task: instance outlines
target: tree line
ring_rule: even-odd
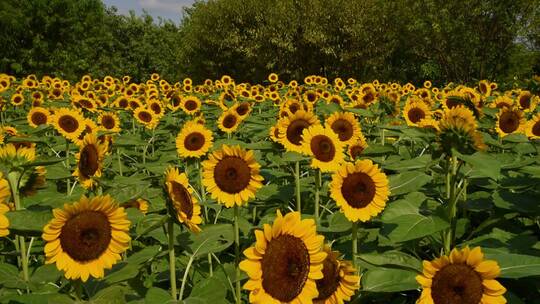
[[[241,81],[261,82],[271,72],[276,72],[285,80],[316,74],[330,77],[354,77],[361,80],[420,82],[427,79],[442,83],[452,81],[469,82],[481,79],[506,80],[540,73],[540,0],[428,0],[424,1],[408,0],[220,0],[196,1],[194,5],[185,9],[178,23],[163,19],[155,20],[149,14],[123,16],[113,7],[108,7],[99,0],[4,0],[0,4],[0,72],[17,75],[46,74],[76,80],[86,73],[96,77],[130,75],[137,81],[144,81],[155,71],[171,82],[188,76],[198,81],[227,74]]]

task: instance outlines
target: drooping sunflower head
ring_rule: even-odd
[[[535,116],[529,121],[526,124],[525,132],[528,137],[532,139],[540,139],[540,113]]]
[[[325,123],[327,128],[332,129],[338,136],[340,141],[344,144],[349,144],[355,141],[361,132],[360,127],[353,113],[347,112],[336,112],[327,118]]]
[[[324,246],[324,250],[327,254],[327,256],[323,263],[323,278],[316,281],[317,289],[319,293],[318,297],[313,300],[313,304],[329,304],[342,303],[349,300],[360,287],[360,277],[350,261],[340,259],[340,252],[331,250],[330,246]]]
[[[302,136],[304,129],[305,129],[313,125],[319,125],[320,123],[318,119],[312,112],[308,112],[300,110],[292,115],[283,118],[278,121],[280,141],[283,146],[289,151],[297,152],[302,154]]]
[[[186,173],[180,173],[177,168],[169,167],[165,173],[165,185],[167,194],[169,211],[170,211],[172,216],[176,221],[185,225],[193,232],[200,232],[201,230],[198,225],[202,223],[201,212],[201,208],[198,201],[194,195],[188,179]]]
[[[502,108],[499,112],[497,116],[496,130],[500,137],[503,137],[509,134],[520,132],[524,125],[525,121],[523,113],[520,109],[516,108]]]
[[[36,157],[36,153],[35,146],[26,147],[24,146],[17,146],[13,143],[9,143],[0,147],[0,168],[1,168],[7,171],[11,171],[20,169],[20,167],[24,165],[34,161]]]
[[[182,157],[190,157],[199,158],[207,153],[212,146],[213,138],[212,131],[208,129],[203,125],[193,121],[189,121],[189,122],[185,124],[179,133],[176,138],[176,146],[178,154]]]
[[[486,147],[480,134],[476,129],[476,121],[472,112],[468,109],[462,106],[458,106],[444,111],[443,116],[439,122],[439,134],[438,139],[443,151],[449,155],[451,155],[453,148],[463,154],[471,154],[478,150],[484,150]]]
[[[218,128],[222,131],[229,134],[235,132],[238,128],[242,121],[241,117],[234,111],[228,110],[222,113],[218,119]]]
[[[323,278],[323,263],[328,253],[322,251],[324,237],[316,234],[316,226],[313,219],[302,219],[299,212],[290,212],[284,216],[278,211],[272,227],[265,223],[264,230],[255,230],[256,244],[243,252],[246,257],[239,265],[240,269],[247,273],[249,279],[244,285],[244,289],[250,290],[250,303],[309,303],[320,294],[317,290],[316,280]]]
[[[99,115],[98,119],[98,123],[101,128],[105,131],[118,133],[121,130],[120,125],[120,120],[117,114],[116,113],[108,112],[104,112]]]
[[[423,261],[423,273],[416,277],[417,282],[422,286],[422,292],[417,302],[419,304],[466,304],[489,303],[507,303],[503,295],[507,290],[495,279],[500,273],[500,269],[497,262],[492,260],[485,260],[480,247],[476,247],[471,250],[468,246],[461,250],[454,248],[449,256],[443,256],[432,261]]]
[[[343,148],[343,144],[339,139],[338,135],[328,128],[325,128],[320,125],[313,125],[303,131],[302,139],[303,153],[312,157],[311,167],[322,170],[320,172],[332,172],[344,161]]]
[[[31,127],[36,128],[41,125],[45,125],[49,122],[50,118],[50,113],[48,109],[40,107],[34,107],[28,112],[27,117],[27,119],[28,123]]]
[[[36,194],[37,190],[45,187],[46,183],[46,178],[45,176],[47,171],[45,166],[37,166],[30,170],[26,170],[24,174],[21,177],[20,182],[20,186],[19,193],[24,197],[32,196]]]
[[[257,190],[262,187],[263,177],[259,174],[260,170],[260,166],[255,159],[253,151],[249,150],[245,150],[238,146],[231,146],[223,145],[220,150],[215,151],[209,155],[209,159],[202,163],[203,169],[203,184],[214,199],[227,207],[240,206],[246,203],[250,198],[254,198]]]
[[[104,157],[107,151],[107,145],[100,142],[97,138],[95,134],[91,133],[85,136],[80,144],[80,151],[76,155],[77,163],[77,167],[72,176],[78,177],[79,181],[84,188],[91,189],[97,184],[96,178],[100,177],[102,173],[103,163]]]
[[[403,115],[408,126],[417,126],[419,121],[427,117],[431,116],[431,112],[429,107],[426,103],[419,99],[415,98],[410,98],[407,102],[403,110]]]
[[[349,145],[347,150],[349,157],[351,161],[355,161],[357,158],[361,157],[364,151],[368,146],[368,144],[363,134],[361,132],[360,134],[357,138],[356,141]]]
[[[356,162],[343,164],[332,176],[332,180],[330,186],[330,195],[335,201],[347,218],[352,222],[360,221],[364,222],[377,215],[384,209],[389,195],[388,177],[370,160],[357,160]]]
[[[63,136],[67,139],[74,141],[78,138],[85,128],[85,124],[84,123],[85,119],[81,113],[77,110],[64,108],[54,109],[54,114],[52,118],[52,122],[56,130]]]
[[[44,249],[47,264],[56,263],[57,268],[65,273],[65,278],[74,280],[81,279],[84,283],[91,276],[95,278],[103,278],[105,269],[109,269],[121,258],[121,254],[129,247],[130,238],[129,233],[130,222],[124,209],[118,206],[112,197],[107,195],[90,198],[83,197],[78,201],[72,204],[65,204],[63,208],[53,210],[54,217],[43,229],[42,237],[46,243]]]

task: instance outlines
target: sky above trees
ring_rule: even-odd
[[[128,15],[130,10],[133,10],[137,15],[141,15],[143,10],[146,10],[152,17],[156,18],[161,17],[165,19],[170,19],[177,24],[182,17],[182,7],[190,6],[196,1],[192,0],[102,0],[108,6],[115,6],[120,14]]]

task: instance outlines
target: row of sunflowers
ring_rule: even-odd
[[[520,86],[501,91],[496,83],[484,80],[473,86],[450,83],[439,88],[427,80],[420,88],[410,83],[357,82],[354,78],[329,80],[315,75],[285,83],[272,73],[264,84],[237,83],[228,75],[196,85],[190,78],[172,84],[153,73],[148,81],[138,84],[129,77],[96,79],[86,75],[76,84],[54,77],[29,75],[22,79],[0,74],[0,273],[0,302],[17,301],[67,303],[78,301],[149,303],[184,301],[188,303],[436,303],[528,303],[540,295],[530,291],[540,273],[538,230],[540,186],[539,156],[540,122],[539,99],[534,90]]]

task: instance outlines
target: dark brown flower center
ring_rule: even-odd
[[[121,99],[118,103],[121,108],[125,108],[129,105],[128,100],[125,99]]]
[[[505,133],[511,133],[515,131],[519,128],[520,120],[518,114],[512,111],[508,111],[510,112],[505,112],[500,116],[499,125],[500,129]]]
[[[187,189],[181,184],[175,181],[171,181],[172,189],[171,197],[173,201],[174,208],[177,213],[182,212],[186,215],[188,219],[191,219],[193,212],[193,204],[191,195]]]
[[[310,147],[313,154],[315,158],[321,161],[326,162],[332,161],[334,159],[336,152],[334,144],[330,138],[324,135],[315,135],[311,140]]]
[[[140,107],[141,106],[138,102],[134,101],[130,101],[132,102],[129,102],[129,106],[130,104],[131,109],[136,109]]]
[[[247,188],[251,179],[251,170],[246,161],[241,158],[233,156],[226,156],[218,162],[214,169],[214,178],[217,185],[222,191],[233,194],[238,193]]]
[[[355,145],[350,148],[350,155],[353,160],[361,156],[362,152],[364,151],[364,147],[360,145]]]
[[[423,110],[419,108],[413,108],[408,111],[407,115],[409,119],[412,123],[416,123],[420,121],[421,119],[425,118],[425,114]]]
[[[83,211],[67,220],[61,230],[60,236],[60,240],[63,251],[67,253],[73,260],[80,262],[88,262],[99,258],[104,251],[108,248],[111,240],[111,225],[106,215],[100,212],[94,211]]]
[[[295,102],[296,103],[292,103],[289,107],[289,111],[293,114],[300,109],[300,105],[299,104]]]
[[[303,130],[311,125],[310,124],[309,122],[303,119],[297,119],[292,121],[291,121],[287,129],[286,134],[288,141],[295,145],[301,145],[302,135]]]
[[[282,235],[273,239],[269,242],[261,263],[262,273],[262,284],[264,291],[276,299],[282,302],[290,302],[296,298],[301,292],[308,277],[310,265],[310,260],[309,253],[303,241],[296,237],[289,235]]]
[[[99,157],[97,148],[93,144],[89,144],[82,149],[80,153],[80,157],[78,165],[78,169],[82,176],[87,178],[93,176],[99,167]]]
[[[107,129],[113,129],[115,127],[116,123],[113,117],[106,115],[108,116],[104,116],[101,121],[102,125]]]
[[[184,147],[188,150],[193,151],[197,151],[202,148],[205,143],[205,139],[204,135],[198,132],[193,132],[186,136],[185,140],[184,141]]]
[[[14,101],[15,104],[18,104],[22,102],[23,100],[21,96],[15,96],[13,101]]]
[[[36,125],[41,125],[47,123],[47,115],[41,112],[34,112],[31,117],[31,121]]]
[[[196,101],[192,100],[187,100],[185,103],[185,107],[188,111],[192,111],[196,109],[198,105],[197,105]]]
[[[464,264],[451,264],[444,267],[436,273],[432,280],[431,295],[435,304],[479,304],[483,294],[482,279],[478,273],[468,266]]]
[[[152,115],[149,113],[145,111],[141,111],[138,115],[139,119],[146,123],[150,122],[152,119]]]
[[[157,103],[155,102],[150,105],[150,109],[156,114],[160,114],[162,109],[160,105]]]
[[[73,117],[69,115],[64,115],[59,118],[58,123],[60,127],[61,128],[68,133],[72,133],[78,129],[79,127],[79,123],[76,118]]]
[[[533,125],[532,130],[532,134],[536,136],[540,136],[540,120],[538,121]]]
[[[85,108],[91,109],[95,106],[94,105],[90,100],[85,99],[81,99],[79,102],[81,106]]]
[[[525,109],[529,109],[530,108],[532,96],[529,94],[523,94],[519,99],[519,103],[521,107]]]
[[[249,110],[249,103],[245,102],[241,104],[236,108],[236,113],[241,116],[242,116],[246,115]]]
[[[231,114],[228,114],[224,117],[223,122],[223,126],[228,129],[232,128],[236,125],[237,119],[235,115]]]
[[[341,189],[342,194],[347,203],[354,208],[363,208],[372,202],[376,192],[376,188],[375,184],[373,180],[370,176],[365,173],[361,172],[358,172],[350,174],[344,178],[343,183]]]
[[[178,107],[181,103],[181,97],[178,95],[174,95],[172,98],[172,103],[173,107]]]
[[[344,119],[338,119],[332,123],[331,127],[333,131],[337,134],[341,142],[342,141],[346,141],[350,139],[352,137],[353,133],[353,127],[350,122]]]
[[[340,282],[339,270],[339,266],[338,262],[332,254],[329,254],[323,263],[323,278],[316,281],[317,290],[319,291],[319,296],[314,300],[324,300],[330,297],[336,291],[339,286]]]

